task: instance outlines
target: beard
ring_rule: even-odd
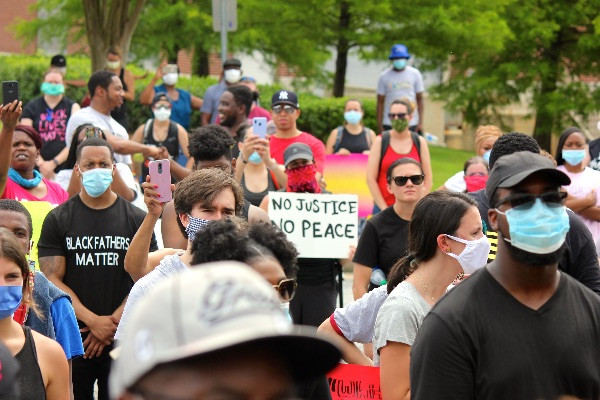
[[[235,117],[227,116],[224,120],[220,121],[220,125],[225,127],[230,128],[234,126],[236,121]]]
[[[544,254],[538,254],[529,252],[516,247],[509,242],[500,234],[500,235],[512,258],[516,261],[524,264],[528,264],[534,267],[540,267],[555,264],[561,259],[567,249],[567,245],[566,241],[562,244],[560,248],[550,253]]]

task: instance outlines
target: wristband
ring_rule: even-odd
[[[55,164],[57,167],[59,164],[59,162],[55,159],[57,158],[53,158],[52,160]]]
[[[240,157],[243,163],[245,164],[249,163],[248,162],[244,157],[242,152],[240,150]]]

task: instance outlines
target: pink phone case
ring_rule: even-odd
[[[262,138],[266,138],[267,128],[267,119],[264,117],[256,117],[252,119],[253,129],[253,133],[258,136]]]
[[[160,196],[159,199],[162,202],[167,202],[172,200],[170,165],[169,160],[160,160],[150,161],[148,166],[151,184],[152,183],[159,186],[155,189]]]

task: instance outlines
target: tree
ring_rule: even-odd
[[[128,55],[132,37],[146,0],[39,0],[33,5],[33,9],[41,18],[30,21],[20,20],[17,26],[17,34],[27,42],[36,38],[38,34],[48,38],[60,39],[65,46],[67,37],[71,35],[71,41],[79,40],[86,35],[93,72],[105,66],[106,54],[110,46],[117,45],[121,47],[125,60]]]

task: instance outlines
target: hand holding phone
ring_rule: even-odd
[[[253,134],[261,138],[266,138],[267,130],[267,121],[266,117],[256,117],[252,119],[253,130]]]
[[[158,186],[155,191],[161,196],[157,199],[161,202],[168,202],[172,200],[171,182],[170,165],[169,160],[164,159],[162,160],[150,161],[148,166],[151,183]]]
[[[19,99],[19,81],[2,81],[3,101],[4,105],[12,103],[15,100]]]

